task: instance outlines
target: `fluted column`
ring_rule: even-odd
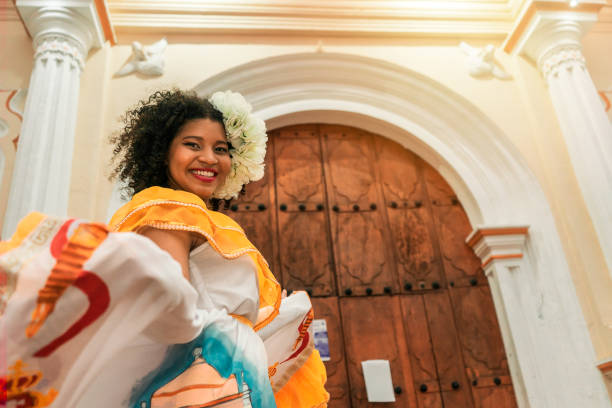
[[[557,115],[575,174],[607,263],[608,269],[612,274],[612,184],[612,125],[604,110],[599,96],[585,64],[585,59],[581,50],[581,37],[587,26],[583,20],[562,18],[544,22],[532,33],[525,46],[525,53],[535,61],[547,83],[551,99]]]
[[[87,8],[88,1],[80,2],[81,8],[60,7],[63,2],[48,2],[54,5],[42,7],[31,1],[18,1],[17,6],[32,37],[35,54],[14,168],[2,237],[7,238],[14,232],[17,222],[29,212],[36,211],[63,216],[67,212],[73,150],[80,84],[80,77],[86,57],[92,45],[101,43],[100,27],[82,11],[91,12],[91,7]]]

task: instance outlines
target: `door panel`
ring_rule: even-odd
[[[478,408],[517,408],[517,406],[513,388],[511,384],[506,385],[483,387],[478,387],[474,389],[475,407]]]
[[[413,389],[413,379],[411,373],[400,306],[398,297],[380,296],[366,297],[340,298],[340,305],[342,321],[345,335],[347,366],[351,390],[352,408],[369,407],[404,407],[416,405]],[[389,361],[393,383],[394,387],[401,387],[402,392],[395,395],[396,403],[368,403],[361,364],[362,360],[383,359]]]
[[[242,210],[240,209],[243,205],[251,207],[249,204],[240,204],[237,211],[230,211],[226,213],[239,224],[247,233],[247,237],[255,246],[269,263],[271,270],[275,259],[273,246],[275,234],[274,224],[272,222],[274,209],[268,209],[261,211],[252,211],[248,209]]]
[[[445,275],[448,282],[454,282],[455,286],[465,286],[476,278],[477,282],[486,284],[486,280],[482,272],[480,260],[476,256],[469,246],[465,243],[465,239],[471,231],[467,217],[460,205],[449,205],[439,206],[433,205],[433,214],[436,221],[438,235]]]
[[[446,291],[438,291],[423,295],[433,347],[442,397],[445,407],[469,407],[473,406],[469,389],[469,384],[467,380],[461,355],[461,349],[456,334],[451,304]]]
[[[466,371],[473,386],[473,394],[478,406],[494,406],[491,402],[499,400],[499,406],[504,406],[509,395],[514,395],[510,379],[508,365],[489,287],[482,285],[472,287],[456,288],[450,293],[454,306],[455,319],[457,323],[459,338],[461,342]]]
[[[486,284],[486,279],[481,272],[480,261],[465,241],[472,229],[466,214],[452,190],[445,180],[429,165],[423,162],[423,172],[426,188],[433,211],[433,216],[435,223],[445,276],[448,283],[454,286],[467,286],[475,281]]]
[[[324,362],[327,372],[327,379],[326,388],[330,395],[329,408],[344,408],[350,406],[350,391],[346,369],[344,339],[338,305],[338,297],[321,297],[317,298],[311,298],[316,319],[325,319],[327,327],[330,356],[330,361]]]
[[[463,344],[466,367],[484,376],[503,375],[507,373],[508,368],[498,324],[489,288],[485,286],[474,286],[476,287],[456,288],[451,292],[454,305],[454,310],[461,340]]]
[[[277,199],[279,204],[285,204],[289,210],[298,210],[298,204],[314,205],[324,203],[325,199],[321,158],[321,150],[316,126],[306,126],[308,127],[290,128],[273,133],[274,143],[273,141],[276,175]]]
[[[434,205],[452,205],[457,199],[456,195],[452,189],[448,184],[436,170],[428,164],[421,160],[423,167],[423,175],[427,189],[428,196]]]
[[[273,183],[274,177],[272,154],[271,150],[268,150],[266,157],[266,170],[262,179],[258,181],[248,184],[245,189],[245,194],[239,195],[238,198],[231,201],[229,209],[224,208],[221,210],[233,219],[247,232],[247,236],[252,243],[257,247],[269,264],[272,270],[276,270],[277,266],[276,262],[277,258],[274,246],[276,234],[276,212],[274,206],[274,192]]]
[[[363,209],[378,203],[378,196],[375,173],[376,169],[372,149],[371,135],[359,130],[335,126],[321,126],[321,132],[325,147],[326,179],[329,189],[330,202],[344,211],[353,211],[353,207],[357,205]]]
[[[323,156],[328,194],[332,210],[330,214],[331,230],[340,295],[350,295],[377,294],[397,292],[398,288],[392,251],[390,247],[390,239],[377,184],[372,141],[371,135],[355,129],[333,126],[322,126]]]
[[[285,288],[289,290],[307,290],[313,296],[332,296],[336,294],[332,271],[331,256],[327,240],[328,232],[325,214],[321,212],[308,213],[304,212],[279,212],[278,217],[279,244],[280,250],[280,264]]]
[[[443,408],[442,401],[436,364],[424,301],[424,297],[419,295],[402,296],[401,301],[408,351],[410,360],[414,386],[411,393],[415,393],[418,401],[418,407],[423,408]]]
[[[278,131],[273,134],[276,180],[276,191],[278,214],[278,236],[280,273],[286,288],[290,290],[306,289],[312,296],[325,296],[336,295],[336,288],[333,271],[333,262],[329,232],[328,217],[325,211],[326,195],[323,179],[323,170],[318,130],[317,126],[301,126]]]
[[[434,243],[435,238],[432,233],[433,223],[430,210],[424,207],[416,208],[391,208],[387,209],[391,234],[395,243],[393,247],[395,251],[400,285],[406,291],[443,286],[444,282],[441,275],[441,262]]]
[[[386,247],[385,242],[386,232],[374,215],[362,212],[352,214],[340,213],[331,215],[332,229],[332,235],[335,249],[339,289],[341,295],[366,295],[369,288],[372,294],[380,294],[393,291],[397,286],[392,274],[393,261],[386,254]]]
[[[378,172],[385,199],[386,206],[390,207],[391,203],[395,202],[399,208],[404,206],[411,207],[416,207],[419,202],[423,202],[426,198],[418,168],[421,160],[414,154],[397,143],[387,139],[375,136],[374,138]]]

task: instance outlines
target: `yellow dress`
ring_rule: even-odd
[[[236,319],[252,327],[257,332],[268,325],[273,326],[281,308],[281,288],[271,272],[267,263],[260,253],[247,238],[242,229],[237,223],[224,214],[209,210],[201,199],[192,193],[159,187],[153,187],[142,191],[135,195],[132,200],[116,212],[110,223],[111,231],[131,231],[135,232],[144,227],[150,227],[162,229],[189,231],[203,237],[216,253],[228,261],[237,260],[242,257],[249,257],[257,278],[257,285],[259,309],[258,318],[253,322],[232,310],[228,310]],[[274,398],[279,408],[302,408],[325,407],[330,397],[324,387],[326,377],[325,368],[316,349],[310,344],[297,357],[292,359],[291,366],[285,369],[283,373],[275,376],[281,364],[290,365],[283,361],[276,361],[268,354],[269,373],[274,389]],[[312,309],[306,326],[301,321],[300,329],[301,337],[306,333],[312,317]],[[298,348],[299,342],[295,341],[294,348]],[[245,298],[252,294],[244,293]],[[234,292],[232,296],[241,296]]]

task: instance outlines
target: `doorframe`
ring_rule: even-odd
[[[476,252],[485,262],[485,257],[509,244],[515,257],[496,257],[484,268],[491,284],[493,299],[503,338],[518,403],[521,408],[612,407],[602,376],[597,368],[594,350],[548,201],[540,185],[521,154],[504,133],[491,119],[462,96],[430,78],[408,69],[382,60],[353,55],[329,53],[305,53],[284,55],[260,60],[235,67],[202,81],[194,89],[201,97],[226,89],[241,92],[252,105],[256,114],[264,119],[269,130],[302,123],[328,123],[357,127],[393,140],[414,152],[435,168],[453,188],[467,213],[475,232],[529,228],[526,235],[491,242],[473,242]]]

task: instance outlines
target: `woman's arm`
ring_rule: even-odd
[[[183,275],[188,280],[190,280],[189,269],[189,254],[194,244],[194,236],[188,231],[165,230],[154,228],[145,228],[137,232],[155,242],[160,248],[166,251],[180,264]]]

